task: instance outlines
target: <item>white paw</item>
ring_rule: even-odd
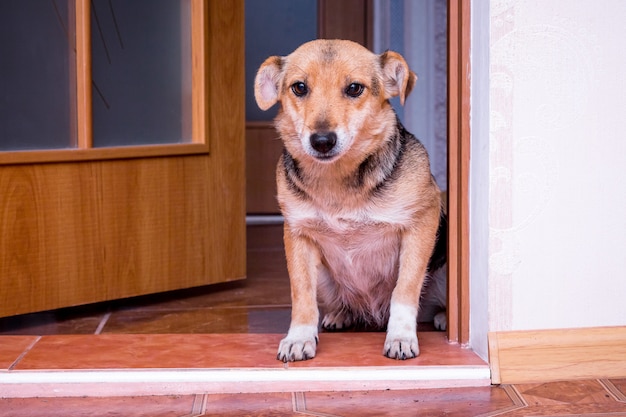
[[[324,329],[331,330],[341,330],[349,327],[352,325],[352,321],[350,317],[343,314],[339,312],[333,312],[325,315],[322,321],[322,325]]]
[[[318,331],[317,326],[291,326],[286,337],[280,341],[277,355],[277,359],[284,362],[306,360],[311,359],[315,356],[318,339]]]
[[[392,302],[390,309],[390,317],[387,328],[387,334],[383,350],[383,354],[389,358],[401,360],[410,359],[419,355],[419,348],[416,329],[417,308],[411,306]]]
[[[441,311],[443,312],[440,312],[434,317],[433,322],[435,329],[442,331],[445,331],[447,328],[447,316],[445,311]]]
[[[401,337],[396,337],[388,335],[385,342],[383,353],[385,356],[392,359],[403,360],[414,358],[419,355],[419,348],[417,334],[407,335]]]

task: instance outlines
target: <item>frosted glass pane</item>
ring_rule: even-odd
[[[74,75],[75,62],[73,9],[68,8],[68,1],[14,0],[0,0],[0,151],[66,148],[75,146]]]
[[[92,0],[92,31],[93,125],[93,147],[177,143],[191,142],[191,53],[190,0]]]

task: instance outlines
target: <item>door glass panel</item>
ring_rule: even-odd
[[[91,27],[93,93],[93,147],[179,143],[191,143],[191,104],[192,100],[191,79],[191,31],[190,0],[92,0]]]
[[[75,60],[74,9],[64,0],[43,1],[39,0],[0,0],[0,151],[66,148],[74,147],[76,142],[75,107]]]

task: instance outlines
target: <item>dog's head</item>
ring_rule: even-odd
[[[401,55],[390,51],[376,55],[355,42],[343,40],[316,40],[304,44],[286,57],[273,56],[267,59],[258,70],[255,81],[255,98],[260,108],[266,110],[278,102],[282,104],[275,124],[290,153],[297,158],[311,158],[316,161],[331,162],[349,153],[356,159],[367,156],[386,136],[396,123],[395,114],[388,100],[398,95],[402,104],[412,89],[417,78]]]

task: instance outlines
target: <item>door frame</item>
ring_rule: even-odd
[[[468,345],[470,337],[470,296],[469,291],[470,273],[469,183],[470,141],[470,86],[471,82],[470,51],[470,42],[471,0],[448,0],[448,217],[449,221],[448,236],[448,341]]]

